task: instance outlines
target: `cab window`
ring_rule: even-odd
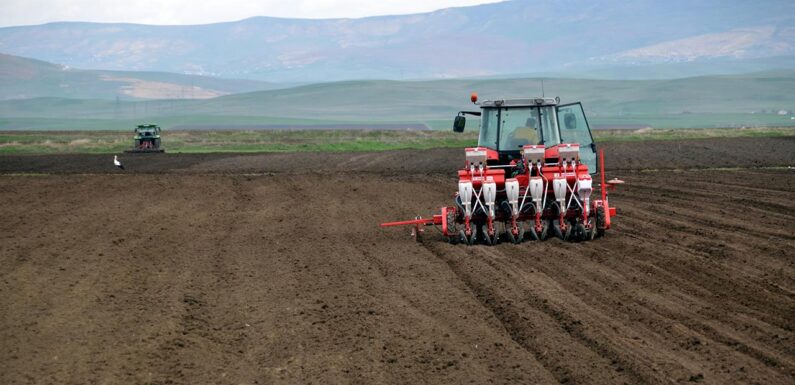
[[[580,158],[582,162],[588,166],[589,173],[593,174],[597,172],[596,163],[596,154],[590,129],[581,105],[580,103],[562,105],[558,107],[558,118],[560,127],[561,143],[576,143],[580,145]]]
[[[541,134],[539,124],[538,108],[501,108],[500,143],[499,151],[519,151],[523,146],[531,144],[537,144],[541,142]]]

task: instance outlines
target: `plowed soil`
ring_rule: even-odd
[[[123,155],[127,171],[114,170],[109,156],[0,156],[0,265],[0,384],[149,383],[153,384],[392,383],[671,384],[795,384],[795,169],[795,139],[774,138],[607,144],[608,175],[628,182],[610,197],[620,214],[606,237],[588,243],[565,243],[558,240],[470,247],[449,245],[430,227],[423,243],[415,243],[402,228],[379,229],[377,223],[431,214],[451,201],[462,150],[406,151],[346,154],[192,155]]]

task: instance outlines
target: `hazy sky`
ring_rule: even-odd
[[[358,17],[380,15],[425,12],[448,7],[472,5],[497,2],[499,0],[393,0],[389,1],[369,0],[127,0],[0,0],[0,26],[28,25],[59,21],[123,22],[153,24],[196,24],[238,20],[254,16],[262,16],[314,18]]]

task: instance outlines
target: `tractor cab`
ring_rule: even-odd
[[[136,137],[141,138],[152,138],[159,137],[161,129],[159,126],[152,124],[146,124],[144,125],[140,125],[136,126],[134,130]]]
[[[579,144],[580,161],[586,165],[591,174],[596,173],[596,148],[582,106],[579,102],[561,105],[558,98],[487,100],[477,104],[477,95],[472,94],[472,102],[480,106],[481,111],[460,111],[454,122],[454,132],[463,132],[465,124],[465,115],[475,115],[481,118],[478,147],[485,147],[497,154],[489,159],[488,164],[499,165],[508,165],[514,160],[518,161],[522,156],[522,148],[529,145],[543,145],[547,150],[563,144]]]

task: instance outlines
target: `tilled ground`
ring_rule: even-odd
[[[424,243],[413,243],[406,229],[378,229],[377,223],[429,214],[450,202],[461,151],[402,151],[370,154],[164,155],[125,158],[128,172],[115,172],[108,156],[0,157],[0,187],[0,383],[221,383],[422,383],[655,384],[680,383],[795,384],[795,170],[795,141],[788,139],[735,140],[616,144],[607,146],[609,173],[628,182],[610,198],[621,214],[605,238],[585,243],[547,242],[466,247],[449,245],[430,227]]]

